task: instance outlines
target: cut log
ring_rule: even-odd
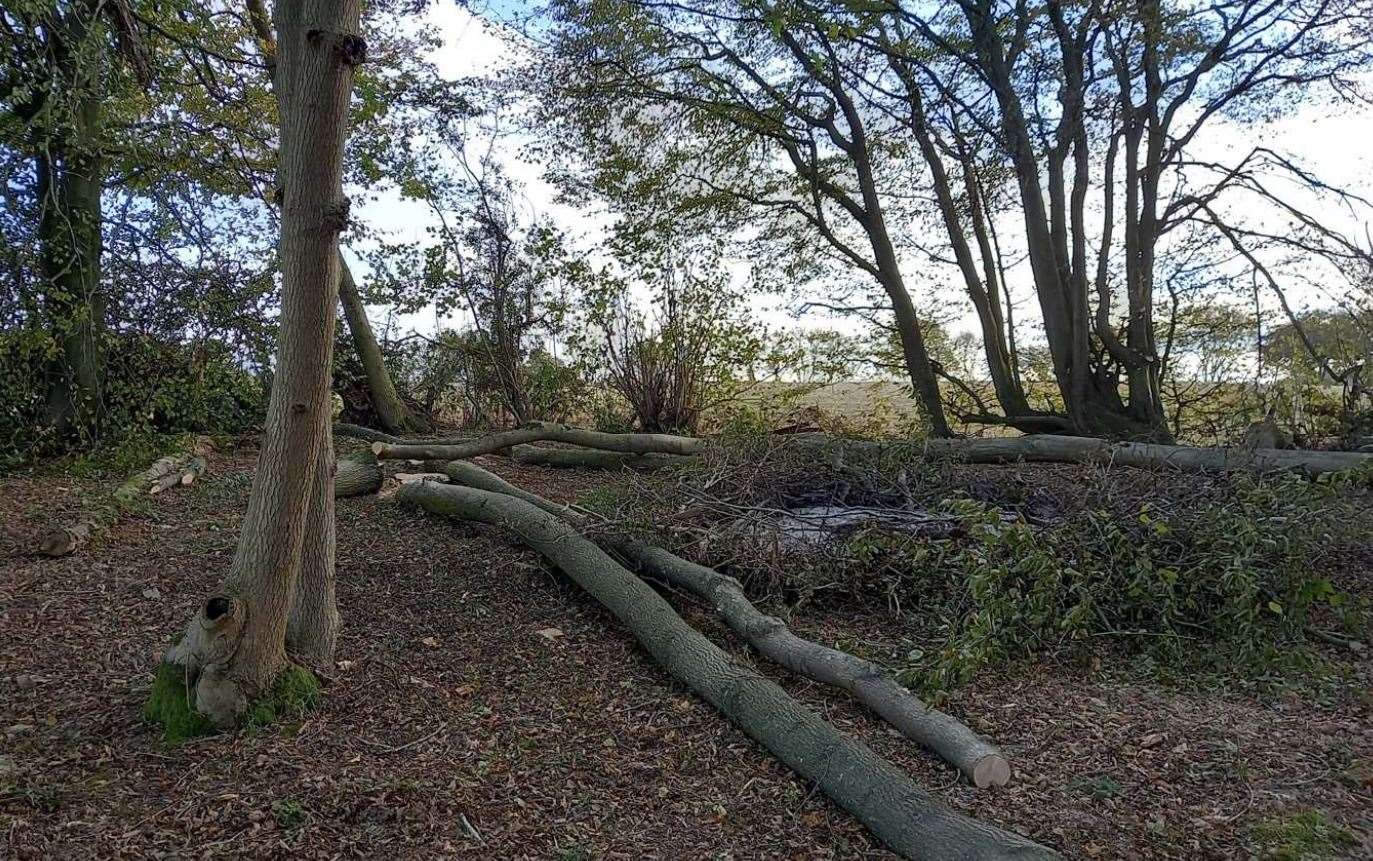
[[[601,450],[635,454],[659,454],[694,455],[706,450],[707,442],[699,438],[650,433],[610,433],[580,429],[549,422],[536,422],[517,429],[501,432],[457,445],[395,444],[380,442],[372,444],[373,451],[382,459],[443,460],[461,460],[493,453],[512,446],[543,441],[558,442]]]
[[[369,449],[363,449],[338,459],[335,466],[334,489],[334,498],[342,498],[377,493],[382,484],[382,470],[376,458]]]
[[[145,495],[156,494],[173,487],[193,482],[207,467],[207,456],[214,448],[208,437],[193,437],[184,451],[173,452],[157,459],[148,468],[129,477],[76,523],[49,527],[41,533],[35,551],[41,555],[55,558],[70,555],[109,528],[118,520],[123,510]]]
[[[1149,468],[1172,468],[1191,471],[1230,471],[1247,470],[1260,472],[1295,471],[1311,476],[1346,470],[1373,469],[1373,455],[1350,452],[1276,449],[1212,448],[1129,442],[1112,442],[1094,438],[1044,434],[1016,437],[960,440],[936,439],[892,442],[841,440],[820,436],[792,438],[800,445],[829,446],[868,453],[907,450],[974,463],[1069,462]]]
[[[429,480],[444,482],[449,480],[446,474],[438,472],[418,472],[414,473],[398,472],[394,476],[395,480],[402,485]]]
[[[680,618],[664,598],[560,518],[516,497],[460,486],[425,482],[403,486],[396,498],[434,513],[506,528],[564,572],[621,621],[661,667],[708,702],[798,774],[814,782],[829,797],[860,820],[891,849],[909,859],[1055,858],[1050,850],[1019,835],[977,821],[953,811],[895,767],[860,742],[835,728],[754,669],[740,664]]]
[[[520,463],[558,468],[649,471],[694,462],[695,456],[654,453],[637,454],[591,449],[559,449],[539,447],[531,445],[517,445],[512,448],[512,458]]]
[[[610,549],[633,564],[644,575],[689,592],[712,605],[729,627],[766,657],[796,674],[846,691],[906,736],[950,763],[978,788],[1005,786],[1011,775],[1010,765],[999,749],[951,716],[929,707],[875,663],[794,635],[783,621],[759,611],[749,600],[739,582],[708,567],[685,560],[663,549],[628,540],[613,543]],[[447,471],[452,481],[465,486],[514,496],[575,523],[582,519],[566,508],[522,489],[471,463],[456,461],[449,464]]]
[[[191,458],[155,480],[147,492],[151,495],[155,495],[175,486],[189,486],[207,469],[207,462],[205,458],[196,456]]]
[[[42,555],[55,558],[70,555],[89,541],[92,535],[104,528],[99,520],[91,519],[68,526],[50,528],[40,536],[38,551]]]

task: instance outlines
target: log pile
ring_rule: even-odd
[[[592,540],[583,533],[587,516],[528,493],[466,460],[500,452],[521,463],[558,467],[653,469],[689,461],[707,450],[707,440],[660,434],[610,434],[539,422],[521,428],[453,443],[375,441],[372,450],[378,458],[426,461],[429,470],[444,462],[449,485],[425,479],[403,485],[396,498],[439,515],[502,527],[554,564],[616,616],[663,668],[866,825],[890,848],[908,858],[1055,857],[1049,849],[954,813],[891,764],[796,701],[767,678],[736,661],[684,621],[640,576],[686,591],[712,607],[722,620],[760,655],[795,674],[845,691],[906,736],[941,756],[978,788],[1003,786],[1011,778],[1011,766],[998,748],[954,718],[927,706],[874,663],[795,635],[784,622],[757,609],[736,580],[657,547],[626,539]],[[1196,448],[1047,435],[981,440],[939,440],[893,443],[843,441],[802,433],[787,442],[821,457],[894,451],[980,463],[1063,462],[1193,470],[1296,471],[1312,477],[1336,471],[1373,469],[1373,455],[1246,448]],[[579,447],[572,449],[533,446],[542,441]]]
[[[1311,477],[1349,470],[1373,470],[1373,453],[1237,447],[1202,447],[1110,441],[1095,438],[1044,434],[1000,438],[873,441],[838,439],[827,435],[804,433],[786,437],[786,444],[809,449],[870,454],[898,451],[975,463],[1054,462],[1194,471],[1298,472]],[[710,442],[703,438],[653,433],[607,433],[548,422],[534,422],[522,427],[477,438],[441,440],[404,440],[375,432],[341,425],[339,432],[374,440],[372,449],[378,458],[447,462],[498,453],[511,454],[523,462],[557,467],[654,469],[679,464],[708,450]],[[538,442],[555,442],[579,447],[575,449],[532,448]]]
[[[735,579],[651,545],[617,537],[596,542],[583,533],[588,517],[518,488],[466,460],[501,453],[520,463],[556,467],[615,469],[655,469],[691,461],[709,448],[707,440],[662,434],[610,434],[548,423],[537,423],[475,439],[419,442],[377,438],[371,449],[377,458],[425,461],[427,470],[441,467],[451,484],[418,477],[401,488],[396,498],[436,514],[501,527],[552,562],[621,621],[658,664],[871,829],[888,847],[907,858],[1048,858],[1055,853],[1016,834],[984,825],[950,810],[893,765],[798,702],[761,674],[738,662],[688,624],[640,576],[687,592],[709,605],[729,627],[762,656],[798,675],[845,691],[907,737],[939,755],[978,788],[1004,786],[1012,776],[1010,764],[997,747],[948,714],[930,708],[873,662],[795,635],[783,621],[758,610]],[[895,451],[978,463],[1061,462],[1191,470],[1295,471],[1313,477],[1340,471],[1373,469],[1373,454],[1253,448],[1197,448],[1048,435],[979,440],[936,440],[886,443],[837,440],[817,434],[798,434],[787,441],[818,458]],[[547,441],[577,448],[533,446]]]

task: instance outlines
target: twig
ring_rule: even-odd
[[[409,748],[433,738],[438,735],[446,729],[448,725],[445,723],[430,733],[399,746],[393,747],[386,747],[379,742],[375,742],[365,738],[359,737],[359,741],[374,747],[380,748],[379,753],[387,754],[401,751]]]

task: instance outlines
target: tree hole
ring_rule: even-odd
[[[207,619],[213,621],[229,613],[232,608],[232,601],[228,597],[220,596],[216,596],[207,601],[205,607],[204,612]]]

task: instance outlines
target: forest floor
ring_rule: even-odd
[[[217,454],[204,481],[151,498],[147,512],[124,517],[104,539],[66,559],[41,559],[28,552],[41,528],[112,485],[40,468],[0,479],[0,858],[180,857],[601,858],[887,858],[865,830],[658,669],[605,611],[494,530],[439,521],[373,496],[339,501],[338,580],[344,631],[321,706],[300,720],[170,747],[139,716],[156,660],[230,564],[256,457],[249,446]],[[1373,664],[1331,653],[1346,668],[1345,683],[1327,696],[1171,689],[1115,668],[1031,660],[981,674],[951,697],[946,709],[1001,744],[1017,771],[1008,788],[979,791],[840,695],[759,666],[799,698],[897,763],[958,810],[1031,836],[1074,858],[1373,857]],[[809,607],[791,619],[798,632],[828,642],[860,643],[870,657],[899,655],[902,629],[892,618]],[[546,496],[566,500],[615,478],[600,474],[549,471],[492,460],[487,466]],[[749,654],[699,607],[673,594],[682,613],[745,661]],[[1373,564],[1367,564],[1362,587],[1373,593]]]

